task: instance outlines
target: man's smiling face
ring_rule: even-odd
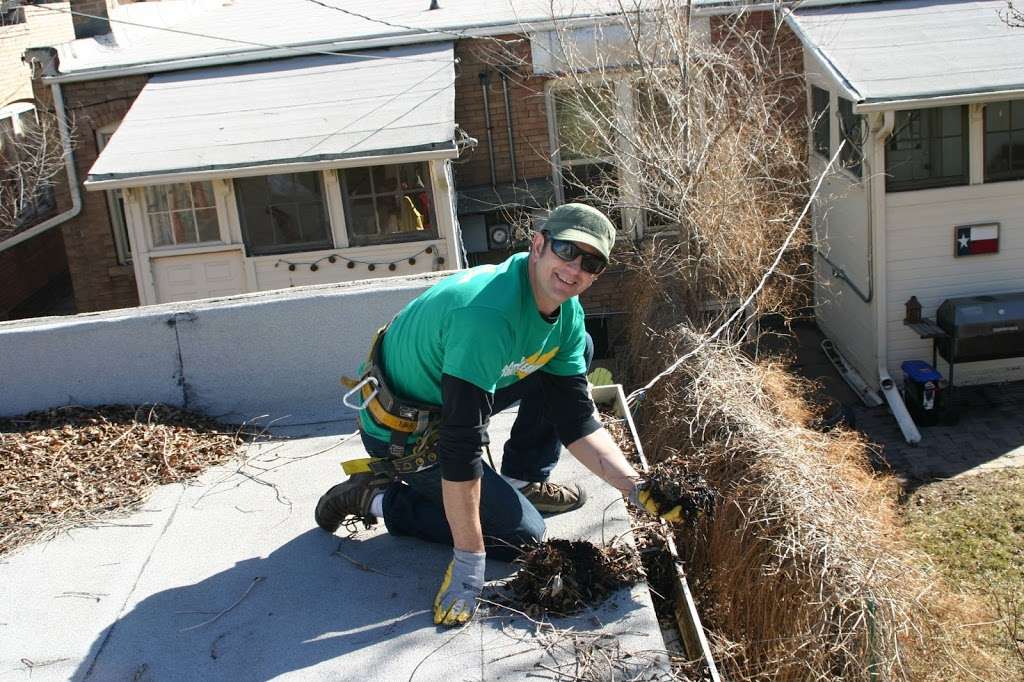
[[[542,313],[549,314],[571,297],[579,295],[593,284],[598,277],[581,269],[581,258],[577,257],[568,262],[563,260],[553,253],[543,234],[537,232],[533,238],[530,255],[530,278],[536,303]],[[588,245],[576,243],[577,247],[584,252],[596,254],[597,250]]]

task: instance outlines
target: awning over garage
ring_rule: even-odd
[[[183,71],[154,76],[146,84],[88,174],[85,184],[92,190],[162,183],[202,177],[258,175],[403,158],[455,157],[454,84],[455,79],[453,45],[447,42],[339,55],[317,55]]]
[[[912,100],[938,99],[987,93],[1024,94],[1024,29],[1011,27],[1001,18],[1007,7],[1005,0],[902,0],[795,10],[787,19],[820,67],[860,99],[859,111],[887,108]]]

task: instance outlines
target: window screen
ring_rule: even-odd
[[[812,100],[813,136],[813,148],[815,152],[826,158],[830,158],[830,148],[831,122],[829,102],[830,97],[829,92],[821,88],[811,86]]]
[[[319,172],[304,172],[235,179],[234,183],[243,235],[249,255],[264,255],[332,248],[329,226]]]
[[[985,104],[984,133],[985,182],[1024,179],[1024,100],[1016,100]]]
[[[840,156],[840,161],[844,167],[856,176],[861,178],[863,153],[863,132],[862,117],[854,113],[852,102],[844,98],[838,98],[838,106],[840,138],[846,142]]]
[[[967,106],[957,106],[896,112],[894,130],[887,145],[886,161],[887,191],[900,191],[968,184],[968,147]]]

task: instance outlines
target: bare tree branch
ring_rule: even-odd
[[[39,112],[34,116],[23,116],[20,130],[16,130],[10,119],[0,125],[0,242],[44,218],[55,206],[54,191],[64,167],[64,151],[61,141],[56,117],[49,113]]]

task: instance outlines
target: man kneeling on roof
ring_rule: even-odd
[[[584,490],[547,481],[564,446],[588,469],[654,515],[660,511],[638,475],[598,419],[585,376],[594,351],[578,296],[595,282],[608,263],[616,229],[604,213],[583,204],[566,204],[554,210],[526,253],[515,254],[500,265],[484,265],[450,275],[411,302],[376,336],[358,393],[365,405],[359,414],[360,435],[371,459],[345,463],[351,477],[324,493],[314,514],[319,527],[333,533],[343,522],[360,519],[369,524],[382,517],[389,532],[453,546],[455,551],[434,601],[434,623],[454,626],[470,620],[484,583],[485,556],[511,561],[524,545],[540,541],[546,532],[542,515],[572,511],[585,504]],[[490,416],[510,406],[520,400],[517,416],[505,445],[500,474],[484,464],[481,457]],[[681,513],[676,507],[661,514],[666,518]]]

